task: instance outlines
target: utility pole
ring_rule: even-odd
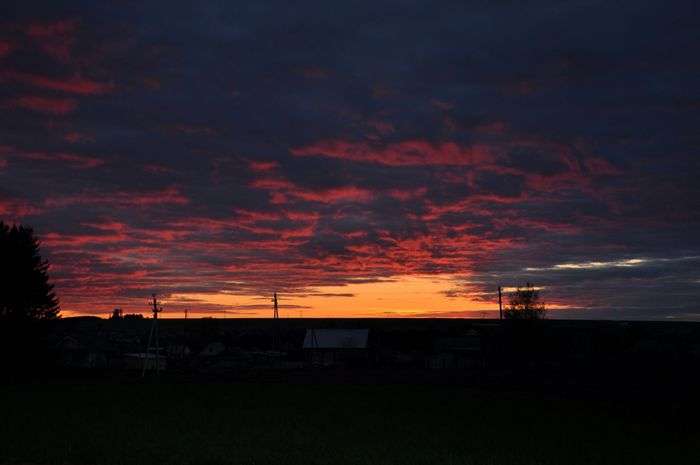
[[[278,302],[277,293],[275,292],[274,291],[272,302],[273,300],[273,318],[275,319],[279,319]]]
[[[277,350],[279,342],[279,319],[278,300],[277,293],[274,291],[272,300],[273,304],[273,321],[274,319],[273,327],[272,346],[273,350]]]
[[[499,314],[499,320],[502,320],[503,318],[502,303],[502,287],[500,286],[498,286],[498,294]]]
[[[158,321],[158,313],[164,311],[157,301],[156,294],[152,294],[152,299],[151,303],[153,315],[152,325],[150,330],[147,348],[144,359],[142,377],[145,377],[149,356],[153,348],[152,345],[153,339],[155,339],[155,365],[156,375],[158,375],[160,370],[159,361],[159,352],[160,350],[159,346]]]

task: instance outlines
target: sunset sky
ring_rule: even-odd
[[[271,316],[271,293],[279,292],[282,316],[494,316],[497,287],[536,283],[555,317],[638,319],[700,319],[700,33],[697,1],[580,1],[336,2],[24,1],[0,5],[0,220],[31,225],[40,237],[64,315],[106,315],[117,306],[127,313],[148,311],[147,298],[155,292],[165,301],[165,316],[182,317],[185,308],[193,316]]]

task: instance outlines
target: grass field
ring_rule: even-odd
[[[643,404],[623,407],[613,402],[547,399],[531,394],[481,393],[459,387],[394,385],[390,386],[209,384],[150,384],[65,383],[54,385],[17,385],[0,387],[0,464],[238,464],[458,464],[700,464],[700,437],[693,421],[680,424],[668,416],[644,412]]]

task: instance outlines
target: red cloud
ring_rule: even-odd
[[[49,161],[58,161],[73,165],[80,168],[94,168],[102,165],[106,162],[99,158],[75,154],[69,153],[53,153],[33,152],[29,152],[19,155],[23,158],[34,160]]]
[[[287,217],[293,220],[298,221],[316,221],[320,216],[319,212],[311,211],[307,212],[299,211],[286,211],[285,213]]]
[[[38,22],[34,22],[27,27],[26,33],[31,37],[39,38],[71,35],[75,33],[78,24],[77,20],[60,20],[53,22],[46,22],[42,23]]]
[[[145,86],[145,87],[151,90],[160,90],[161,86],[162,85],[160,80],[156,78],[150,77],[146,77],[142,80]]]
[[[10,199],[4,199],[0,198],[0,214],[7,219],[14,220],[18,220],[24,217],[39,214],[42,210],[22,200]]]
[[[180,123],[178,124],[168,125],[164,127],[164,131],[171,133],[176,133],[188,135],[203,135],[210,136],[216,134],[216,130],[212,128],[202,125]]]
[[[26,152],[11,146],[0,146],[0,154],[4,154],[8,157],[20,159],[47,161],[51,162],[55,161],[62,162],[82,168],[94,168],[102,165],[106,162],[99,158],[90,156],[71,153],[58,152],[54,153],[44,152]]]
[[[261,178],[253,181],[250,184],[251,187],[269,190],[294,189],[295,185],[289,181],[284,179],[278,178],[269,177],[267,178]]]
[[[377,132],[382,135],[387,135],[393,133],[395,129],[394,125],[390,122],[385,121],[373,120],[367,124]]]
[[[142,166],[143,171],[155,174],[161,174],[172,173],[174,170],[171,168],[164,165],[158,164],[147,164]]]
[[[348,186],[320,191],[303,190],[299,189],[290,193],[292,195],[301,198],[305,200],[314,201],[325,203],[331,203],[343,201],[356,201],[363,202],[371,199],[373,195],[371,191],[353,186]]]
[[[78,132],[73,131],[73,132],[66,133],[63,137],[64,140],[71,143],[91,142],[94,141],[94,138],[84,133]]]
[[[268,226],[261,226],[252,224],[250,225],[240,225],[241,228],[256,234],[269,235],[275,238],[273,242],[280,240],[283,248],[288,247],[291,245],[288,241],[307,239],[313,235],[313,225],[296,225],[293,227],[282,229],[278,227]],[[263,248],[267,247],[268,242],[260,239],[256,248],[260,248],[264,244]]]
[[[115,207],[145,207],[162,204],[168,204],[185,205],[189,203],[189,199],[179,192],[177,188],[171,187],[160,191],[144,192],[119,192],[109,193],[85,192],[78,195],[62,196],[46,199],[45,206],[53,208],[62,207],[77,204],[109,205]]]
[[[296,71],[301,75],[306,78],[313,79],[326,79],[329,75],[329,71],[326,69],[318,67],[312,67],[300,68]]]
[[[474,145],[470,147],[462,147],[452,142],[432,143],[422,140],[411,140],[390,144],[382,147],[369,145],[363,142],[351,142],[340,140],[326,140],[309,146],[291,149],[291,153],[296,156],[322,156],[357,161],[376,163],[392,166],[439,165],[472,165],[490,163],[494,161],[495,156],[491,148],[485,145]]]
[[[502,135],[507,132],[508,126],[505,122],[499,121],[494,121],[478,125],[473,130],[478,133],[497,135]]]
[[[294,197],[305,200],[326,203],[331,203],[343,201],[366,201],[372,198],[372,192],[369,190],[352,186],[346,186],[328,189],[318,190],[307,189],[296,185],[290,181],[279,177],[267,177],[255,180],[249,184],[252,187],[273,191],[272,203],[280,204],[285,203],[288,197]]]
[[[279,214],[272,212],[262,211],[258,210],[258,211],[239,209],[235,209],[238,221],[242,223],[252,223],[257,221],[272,220],[276,220],[280,218]]]
[[[398,200],[406,201],[422,197],[427,193],[427,188],[424,187],[412,190],[392,189],[387,192],[389,196]]]
[[[2,58],[7,55],[9,55],[13,48],[12,44],[9,42],[0,40],[0,58]]]
[[[235,228],[238,224],[237,221],[228,219],[215,219],[204,217],[191,217],[186,219],[173,221],[167,224],[170,227],[193,231],[198,231],[219,232],[223,230]]]
[[[62,62],[66,62],[70,61],[72,48],[75,42],[75,36],[78,26],[78,20],[61,20],[59,21],[42,23],[36,22],[29,25],[26,29],[26,34],[37,42],[40,49],[55,59]]]
[[[259,172],[266,172],[271,171],[279,167],[279,164],[276,162],[270,162],[250,161],[249,166],[252,171]]]
[[[430,103],[435,107],[443,111],[449,111],[453,109],[454,109],[454,104],[450,102],[442,101],[444,100],[433,99]]]
[[[77,234],[67,235],[56,233],[49,233],[42,236],[42,242],[50,247],[69,246],[85,246],[91,244],[105,244],[122,242],[128,238],[128,236],[120,232],[116,233],[110,234]]]
[[[590,174],[599,176],[612,175],[616,175],[621,174],[620,170],[615,167],[610,163],[606,160],[601,158],[596,157],[593,157],[585,159],[584,164]]]
[[[116,221],[108,220],[104,221],[95,223],[84,223],[83,225],[91,228],[96,229],[103,231],[113,231],[122,232],[126,230],[127,228],[126,224]]]
[[[25,96],[15,99],[13,103],[15,106],[46,114],[61,115],[65,115],[73,112],[77,107],[77,103],[74,99],[66,98],[52,98],[36,96]]]
[[[23,83],[36,87],[63,92],[84,95],[95,95],[107,93],[114,89],[114,85],[110,83],[103,83],[91,80],[78,75],[62,78],[55,78],[34,74],[11,71],[7,71],[0,74],[0,77],[11,80]]]
[[[534,94],[538,89],[538,84],[532,80],[525,79],[521,80],[515,81],[503,85],[503,89],[506,93],[524,96]]]

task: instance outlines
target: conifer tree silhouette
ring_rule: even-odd
[[[41,257],[39,249],[39,242],[31,228],[20,225],[9,226],[0,220],[0,321],[11,322],[54,319],[59,317],[59,302],[53,290],[53,285],[49,282],[48,269],[48,262]]]
[[[522,287],[518,287],[510,298],[509,306],[504,312],[504,318],[514,320],[536,320],[545,318],[546,313],[545,304],[540,298],[539,292],[536,287],[529,283]]]

